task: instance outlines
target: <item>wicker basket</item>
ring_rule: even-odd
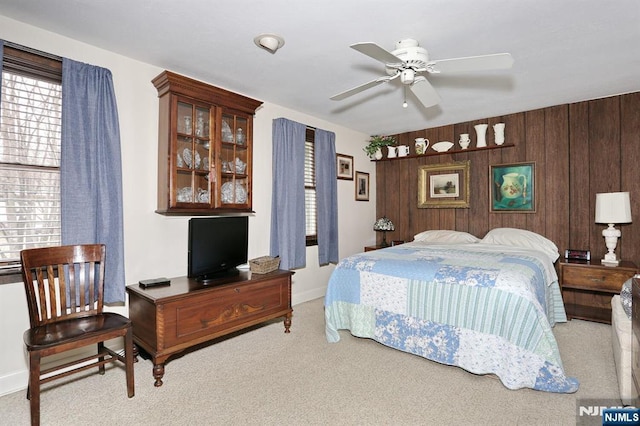
[[[262,256],[249,261],[250,269],[252,273],[265,274],[273,271],[278,269],[280,262],[280,258],[278,257]]]

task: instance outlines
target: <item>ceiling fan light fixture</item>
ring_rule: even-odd
[[[412,68],[408,68],[401,71],[401,82],[404,84],[412,84],[415,78],[415,72]]]
[[[273,54],[280,48],[284,45],[285,41],[281,36],[274,34],[268,33],[258,35],[254,39],[254,43],[259,47],[268,51]]]

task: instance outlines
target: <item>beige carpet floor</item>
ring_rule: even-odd
[[[136,394],[131,400],[126,397],[124,370],[119,367],[111,367],[106,375],[76,376],[63,384],[59,381],[48,384],[42,394],[42,425],[352,425],[576,425],[576,402],[588,398],[607,400],[619,398],[608,325],[576,320],[556,326],[554,330],[559,344],[566,373],[581,380],[580,390],[574,394],[554,394],[525,389],[513,391],[506,388],[494,377],[474,375],[458,368],[443,365],[391,349],[370,340],[356,338],[343,331],[341,342],[330,344],[325,340],[322,298],[295,306],[291,334],[284,334],[282,321],[274,322],[190,352],[167,363],[163,387],[153,387],[152,361],[142,359],[135,366]],[[29,404],[23,391],[0,397],[0,425],[29,425]]]

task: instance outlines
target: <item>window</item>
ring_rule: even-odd
[[[307,127],[305,141],[305,166],[304,170],[305,186],[305,212],[306,234],[306,246],[317,245],[317,215],[316,192],[315,159],[315,129]]]
[[[0,101],[0,272],[15,272],[19,264],[19,254],[22,249],[60,244],[60,187],[59,182],[61,123],[61,62],[58,58],[15,45],[5,43],[2,74],[2,94]]]

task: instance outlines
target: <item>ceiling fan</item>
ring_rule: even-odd
[[[391,53],[373,42],[364,42],[352,44],[350,47],[368,56],[385,64],[387,75],[332,96],[330,100],[341,100],[383,83],[391,81],[399,77],[406,90],[407,85],[413,93],[426,109],[439,103],[441,99],[431,84],[422,73],[457,73],[511,68],[514,58],[508,53],[504,53],[430,61],[427,50],[419,46],[418,40],[406,39],[396,43],[395,49]],[[406,107],[406,102],[402,105]]]

